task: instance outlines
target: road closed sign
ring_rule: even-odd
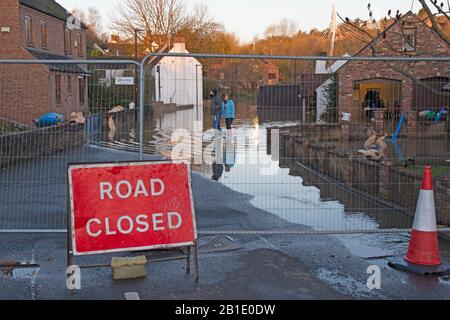
[[[195,244],[196,236],[196,226],[190,178],[190,167],[186,164],[177,164],[166,162],[139,162],[135,163],[69,165],[70,221],[73,255],[83,255],[127,251],[144,250],[190,246]]]

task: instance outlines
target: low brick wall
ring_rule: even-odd
[[[63,125],[37,129],[3,135],[0,135],[0,167],[5,167],[27,160],[36,159],[45,156],[50,156],[62,151],[85,143],[85,138],[84,125],[72,124],[65,124]]]
[[[16,132],[27,131],[31,129],[31,128],[23,124],[19,123],[6,119],[0,117],[0,135],[3,134],[7,134]]]
[[[389,161],[379,163],[360,158],[339,150],[331,143],[319,143],[315,141],[310,141],[309,137],[304,137],[296,131],[292,132],[286,130],[280,133],[281,156],[280,160],[286,167],[288,162],[282,158],[286,157],[291,161],[297,161],[308,167],[321,173],[341,183],[350,188],[356,189],[380,200],[403,208],[410,216],[414,215],[422,179],[420,175],[412,174],[405,169]],[[435,198],[438,224],[450,225],[450,181],[435,179],[434,184]]]
[[[89,137],[92,133],[86,134],[85,125],[81,124],[71,124],[67,123],[62,125],[0,135],[0,167],[6,167],[23,161],[37,159],[42,157],[54,155],[58,152],[88,143]],[[130,130],[136,127],[136,111],[128,109],[113,115],[116,126],[116,131],[115,140],[129,139]],[[97,133],[101,141],[107,142],[109,133],[108,122],[109,115],[105,113],[100,115],[100,126]]]

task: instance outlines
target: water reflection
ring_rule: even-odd
[[[194,171],[221,183],[235,191],[252,196],[251,203],[256,207],[274,214],[286,221],[310,227],[317,230],[371,230],[379,228],[395,228],[410,227],[411,218],[352,193],[320,179],[294,160],[284,155],[283,149],[294,147],[281,144],[279,157],[271,152],[271,142],[266,132],[273,127],[273,122],[259,124],[257,113],[249,111],[245,117],[239,119],[236,123],[234,130],[225,130],[218,138],[203,133],[203,145],[206,146],[215,140],[212,162],[192,166]],[[151,119],[146,127],[146,138],[160,154],[170,158],[173,145],[171,135],[175,129],[186,129],[194,136],[195,122],[200,119],[204,130],[211,129],[212,123],[210,118],[206,107],[204,112],[193,107],[180,110],[153,110],[148,119]],[[276,123],[277,127],[291,126],[292,123]],[[266,170],[272,167],[276,167],[276,170]],[[245,135],[244,139],[238,135]]]
[[[221,143],[222,141],[222,135],[219,135],[218,140],[217,146],[215,150],[215,154],[214,161],[212,165],[212,169],[213,173],[212,178],[213,180],[218,181],[223,177],[224,172],[229,174],[236,163],[236,148],[234,136],[232,131],[227,131],[225,134],[225,143]]]

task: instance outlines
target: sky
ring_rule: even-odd
[[[211,15],[215,20],[225,25],[226,30],[234,33],[244,42],[251,42],[255,36],[263,36],[264,32],[269,25],[279,22],[283,17],[296,21],[302,31],[308,31],[313,28],[323,29],[329,26],[331,19],[332,5],[335,4],[338,12],[344,17],[357,18],[368,18],[367,4],[370,1],[376,18],[384,17],[390,8],[394,13],[398,9],[403,13],[409,11],[412,5],[415,12],[421,7],[417,0],[310,0],[202,0],[208,7]],[[116,5],[126,0],[56,0],[70,11],[75,7],[85,9],[95,6],[101,13],[105,31],[109,31],[110,23],[110,17],[114,14]],[[183,0],[188,9],[198,2],[198,0]]]

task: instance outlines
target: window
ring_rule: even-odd
[[[28,44],[32,44],[33,42],[33,33],[32,22],[32,18],[28,16],[26,16],[25,19],[25,28],[26,40]]]
[[[41,21],[41,47],[43,48],[47,48],[48,44],[48,38],[47,25],[45,21]]]
[[[61,104],[61,75],[57,74],[55,76],[55,98],[56,104]]]
[[[86,81],[84,77],[80,77],[82,78],[79,78],[79,97],[80,105],[84,105],[85,103]]]
[[[123,77],[134,77],[135,75],[135,70],[131,69],[125,69],[123,73]]]
[[[415,29],[406,29],[404,30],[403,39],[403,51],[406,52],[415,52],[416,50],[417,30]]]
[[[77,43],[76,41],[77,51],[78,55],[81,56],[83,55],[83,48],[82,35],[83,34],[79,33],[77,35]]]
[[[69,95],[73,94],[72,93],[72,77],[71,75],[67,75],[67,90]]]
[[[276,80],[276,74],[274,73],[269,73],[268,75],[268,79],[271,80]]]
[[[65,49],[66,53],[71,53],[72,51],[72,36],[71,31],[70,29],[66,29],[65,32]]]

